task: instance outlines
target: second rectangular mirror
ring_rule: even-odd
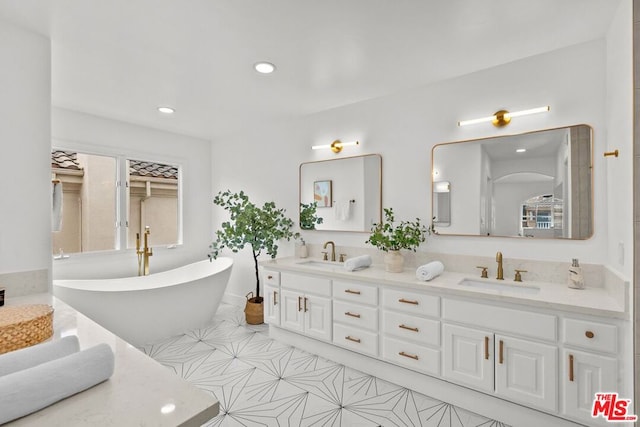
[[[435,231],[440,234],[545,238],[588,239],[593,233],[592,166],[592,128],[586,124],[521,134],[434,145],[432,152],[432,206]]]

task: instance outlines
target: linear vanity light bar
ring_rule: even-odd
[[[550,111],[550,106],[544,106],[515,112],[510,112],[506,110],[499,110],[491,116],[475,119],[460,121],[458,122],[458,126],[463,126],[476,124],[486,122],[492,122],[495,126],[500,127],[509,124],[512,118],[527,115]]]
[[[335,153],[339,153],[342,149],[343,147],[348,146],[356,146],[360,144],[360,142],[358,141],[346,142],[341,142],[340,140],[336,140],[331,143],[332,144],[321,145],[317,145],[310,147],[315,150],[322,149],[330,149]]]

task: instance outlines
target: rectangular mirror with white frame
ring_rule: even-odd
[[[321,219],[320,223],[315,223],[306,227],[301,224],[301,228],[328,231],[342,231],[369,232],[372,224],[381,222],[382,206],[382,160],[379,154],[357,156],[302,163],[299,168],[299,202],[301,207],[316,203],[316,216]]]
[[[470,235],[531,238],[588,239],[593,235],[593,188],[592,175],[593,157],[592,128],[586,124],[475,140],[436,144],[432,150],[432,216],[435,233],[445,235]]]

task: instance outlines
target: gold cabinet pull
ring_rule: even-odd
[[[415,332],[419,332],[419,329],[415,327],[405,326],[407,325],[401,324],[400,323],[399,328]]]
[[[504,357],[503,351],[504,353],[504,344],[503,340],[500,340],[499,343],[499,364],[503,364],[504,359],[503,355]]]
[[[419,356],[417,355],[410,354],[406,353],[403,351],[399,352],[399,355],[416,360],[419,360]]]
[[[347,289],[343,292],[351,294],[360,295],[361,293],[362,292],[355,290]]]
[[[298,311],[302,311],[301,302],[302,297],[300,295],[298,298]]]
[[[590,339],[594,338],[595,335],[594,332],[590,331],[586,331],[585,334],[586,337]]]
[[[350,336],[346,336],[345,339],[356,343],[360,343],[362,341],[358,338],[355,338]]]
[[[618,157],[619,155],[619,151],[617,148],[616,150],[608,152],[604,152],[604,157],[615,156],[613,157]]]
[[[277,305],[277,291],[273,291],[273,304],[274,306]]]
[[[348,316],[356,318],[361,318],[361,315],[359,314],[348,312],[343,313],[347,316]]]
[[[484,341],[484,355],[486,360],[490,359],[489,358],[489,337],[487,336],[485,336]]]
[[[569,357],[569,381],[573,382],[574,380],[574,356],[570,354]]]
[[[304,312],[307,312],[308,311],[307,304],[307,299],[308,301],[307,297],[304,297]]]
[[[269,281],[270,280],[274,278],[273,277],[272,275],[268,275],[267,277]]]
[[[401,297],[398,301],[401,303],[411,304],[413,305],[417,305],[420,303],[417,301],[413,300],[409,300],[402,298]]]

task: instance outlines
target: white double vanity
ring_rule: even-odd
[[[269,323],[271,336],[365,372],[447,402],[516,426],[608,425],[602,418],[592,419],[591,414],[595,392],[618,392],[620,397],[632,398],[632,380],[630,355],[632,351],[625,337],[630,333],[626,295],[628,283],[621,281],[617,284],[578,290],[571,289],[560,283],[497,281],[448,271],[429,283],[415,280],[414,269],[402,273],[388,273],[378,266],[355,272],[346,272],[339,263],[304,262],[292,257],[263,262],[265,321]]]

